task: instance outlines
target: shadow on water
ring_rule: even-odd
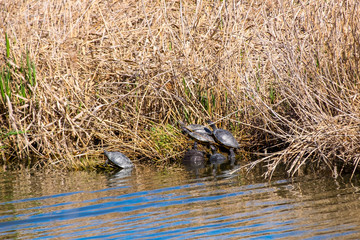
[[[264,180],[257,173],[229,175],[229,171],[233,168],[230,163],[220,164],[214,176],[212,168],[207,164],[197,172],[190,172],[181,168],[165,171],[159,171],[153,168],[142,166],[113,173],[77,172],[58,173],[25,171],[0,173],[1,177],[0,228],[0,239],[32,239],[47,238],[78,239],[84,238],[117,239],[139,238],[144,239],[163,239],[175,238],[179,239],[198,238],[275,238],[300,239],[317,237],[322,238],[331,238],[352,239],[360,237],[360,178],[338,180],[312,175],[300,178],[286,179],[276,176],[270,181]]]

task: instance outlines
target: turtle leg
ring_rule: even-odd
[[[211,144],[210,143],[210,148],[213,154],[216,153],[216,149],[217,151],[216,147]]]
[[[210,168],[211,166],[212,175],[215,176],[216,176],[217,168],[217,164],[215,163],[211,163]]]
[[[212,173],[215,178],[218,174],[218,171],[220,171],[220,165],[222,165],[218,163],[214,163],[213,165],[212,163]]]
[[[103,166],[103,167],[107,167],[109,164],[109,160],[107,158]]]
[[[230,154],[229,158],[232,166],[233,164],[234,166],[235,160],[235,156],[234,149],[232,148],[230,148]]]
[[[195,140],[193,148],[195,150],[197,150],[197,142]]]
[[[212,170],[212,174],[215,178],[217,171],[217,165],[214,165]]]

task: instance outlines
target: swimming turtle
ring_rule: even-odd
[[[192,132],[195,132],[203,134],[212,135],[212,134],[211,130],[203,125],[199,124],[193,124],[185,125],[185,123],[183,123],[183,122],[179,120],[178,122],[181,127],[184,128],[185,128]]]
[[[108,164],[109,159],[112,163],[121,168],[132,168],[134,165],[131,161],[127,156],[120,152],[111,152],[104,150],[104,153],[107,158],[106,163],[104,164]]]
[[[212,121],[208,121],[209,125],[212,127],[213,131],[213,135],[215,140],[224,146],[228,148],[229,148],[230,154],[230,156],[229,157],[232,163],[235,161],[235,157],[234,148],[237,149],[241,146],[239,144],[238,142],[230,132],[224,129],[218,129]]]
[[[182,130],[197,141],[204,143],[215,144],[215,141],[213,137],[207,134],[196,132],[189,131],[186,127],[182,127]]]

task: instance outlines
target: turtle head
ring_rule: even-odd
[[[185,127],[186,126],[185,123],[180,120],[179,119],[178,123],[181,127]]]
[[[189,133],[190,131],[185,127],[181,127],[183,133]]]
[[[210,120],[205,121],[214,129],[212,130],[216,129],[216,127],[214,123],[215,122],[213,122]]]

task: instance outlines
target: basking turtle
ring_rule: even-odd
[[[197,142],[194,142],[194,148],[189,150],[186,152],[182,161],[184,165],[194,168],[203,167],[204,165],[204,152],[197,150]]]
[[[196,132],[189,131],[186,127],[182,127],[182,130],[197,141],[204,143],[215,144],[215,141],[213,137],[207,134]]]
[[[213,171],[214,175],[219,166],[225,162],[226,161],[226,157],[225,156],[221,154],[216,152],[216,148],[214,146],[210,146],[211,148],[212,154],[209,159],[210,162],[213,167]]]
[[[196,178],[198,178],[200,173],[204,168],[205,170],[205,153],[201,151],[197,150],[197,142],[194,142],[194,148],[187,151],[184,156],[182,160],[182,163],[188,171],[195,173]]]
[[[132,168],[134,165],[129,158],[122,153],[120,152],[111,152],[104,150],[104,153],[107,158],[106,163],[104,164],[108,164],[109,160],[115,165],[121,168]]]
[[[185,125],[185,123],[183,123],[183,122],[179,120],[178,122],[181,127],[184,128],[185,128],[192,132],[195,132],[203,134],[212,135],[212,134],[211,130],[203,125],[199,124],[193,124]]]
[[[211,146],[212,156],[211,154],[209,161],[210,159],[210,163],[216,165],[220,165],[226,161],[226,157],[225,156],[221,154],[216,152],[216,148],[213,146]]]
[[[218,129],[212,121],[208,121],[209,125],[212,127],[213,131],[213,135],[216,141],[228,148],[229,148],[230,154],[230,156],[229,157],[232,163],[235,161],[235,157],[234,148],[236,149],[240,147],[239,143],[238,142],[230,132],[224,129]]]

